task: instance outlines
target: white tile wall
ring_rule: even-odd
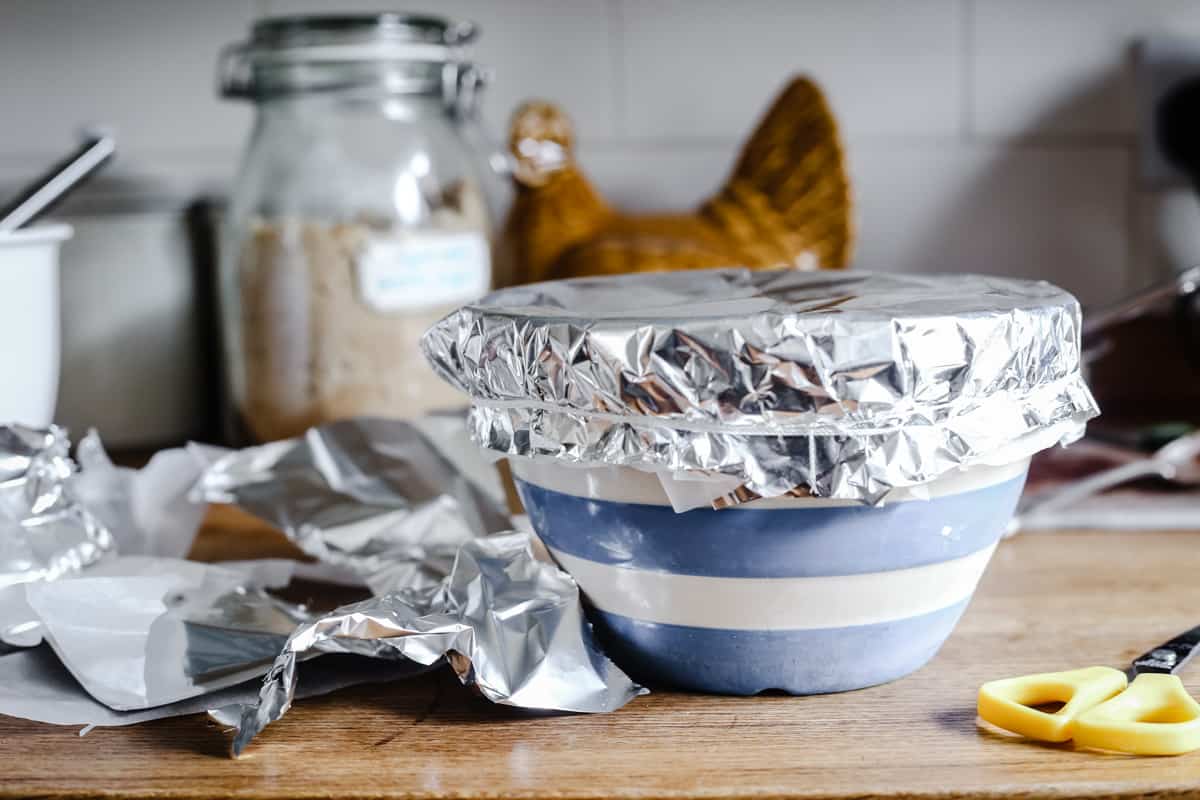
[[[483,32],[475,51],[479,60],[498,69],[497,79],[484,100],[484,119],[492,130],[502,131],[513,108],[525,98],[549,99],[564,106],[581,127],[596,137],[610,138],[616,134],[616,87],[611,79],[613,68],[614,15],[606,2],[590,0],[432,0],[424,9],[443,15],[468,19],[478,22]],[[352,0],[257,0],[266,14],[375,11],[388,3]]]
[[[1083,303],[1102,303],[1120,295],[1125,288],[1131,243],[1129,212],[1125,197],[1130,171],[1130,155],[1122,148],[1092,147],[1068,150],[1035,146],[962,145],[937,147],[915,146],[904,149],[876,146],[857,147],[854,171],[860,210],[861,240],[856,261],[866,268],[891,271],[930,272],[965,271],[1048,279],[1075,293]]]
[[[948,142],[891,144],[872,140],[851,140],[850,152],[859,235],[855,259],[859,267],[879,271],[910,272],[967,271],[1052,280],[1077,294],[1083,302],[1102,302],[1120,296],[1127,286],[1132,224],[1126,198],[1130,167],[1130,154],[1122,147],[1098,146],[1068,149],[1032,145],[1019,147]],[[608,198],[628,209],[655,211],[690,207],[720,186],[732,165],[737,147],[731,145],[638,145],[616,149],[599,148],[580,154],[584,167]]]
[[[734,142],[667,144],[648,143],[593,146],[584,141],[579,157],[584,169],[610,201],[622,208],[637,211],[664,211],[685,209],[698,205],[701,200],[716,190],[731,169],[737,154],[737,147]]]
[[[620,7],[628,129],[631,137],[662,139],[744,136],[789,75],[800,71],[814,76],[826,86],[845,128],[851,135],[949,135],[957,132],[961,121],[962,4],[953,0],[845,0],[835,3],[819,0],[757,0],[748,3],[720,0],[622,1]]]
[[[1058,134],[1129,134],[1134,128],[1130,49],[1136,37],[1154,34],[1200,37],[1200,4],[1193,0],[976,0],[969,7],[973,62],[971,89],[972,129],[983,135]]]
[[[75,236],[64,245],[62,256],[63,363],[56,420],[78,436],[94,426],[108,442],[117,447],[154,447],[203,432],[207,410],[203,407],[211,394],[200,356],[197,279],[189,265],[189,240],[184,215],[173,212],[141,212],[69,217]]]
[[[121,140],[122,158],[132,170],[140,160],[165,155],[183,158],[211,152],[234,153],[247,132],[250,117],[246,110],[217,100],[214,90],[215,59],[217,51],[254,17],[250,0],[102,0],[9,0],[0,5],[0,154],[8,161],[15,157],[43,157],[71,147],[81,124],[101,122],[113,125]]]
[[[669,0],[428,0],[425,10],[476,19],[484,28],[477,55],[497,70],[484,119],[497,140],[515,103],[532,96],[562,103],[576,122],[583,165],[610,199],[633,210],[692,207],[721,183],[743,138],[789,74],[807,71],[825,85],[846,134],[859,213],[858,264],[883,270],[972,270],[1051,278],[1097,304],[1200,258],[1200,206],[1188,191],[1159,194],[1140,191],[1130,173],[1134,147],[1130,49],[1139,34],[1200,35],[1199,0]],[[256,14],[368,9],[381,3],[334,0],[0,0],[0,186],[33,171],[67,144],[78,123],[104,119],[118,126],[124,149],[104,192],[140,187],[172,195],[227,184],[251,116],[248,108],[216,99],[213,82],[219,46],[241,38]]]

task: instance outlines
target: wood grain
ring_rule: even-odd
[[[299,703],[285,719],[268,729],[240,761],[226,758],[227,735],[200,715],[118,729],[98,729],[81,738],[71,729],[0,718],[0,797],[493,798],[697,798],[1020,797],[1162,798],[1200,795],[1200,755],[1151,759],[1077,751],[1068,746],[1036,745],[978,725],[973,708],[975,689],[984,679],[1094,664],[1119,664],[1200,620],[1200,533],[1067,533],[1023,535],[1002,544],[964,621],[938,657],[918,674],[889,685],[842,695],[738,699],[658,691],[609,716],[536,716],[492,706],[465,691],[448,672],[404,683],[363,687]],[[206,531],[196,554],[214,557],[226,551],[242,558],[261,530],[223,515]],[[1200,666],[1182,676],[1192,691],[1200,694]],[[258,540],[277,555],[278,539]]]

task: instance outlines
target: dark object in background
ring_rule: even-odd
[[[64,249],[61,267],[63,359],[56,420],[78,436],[95,426],[111,453],[144,453],[189,440],[212,441],[217,438],[215,391],[217,333],[212,319],[211,288],[214,279],[214,218],[194,205],[206,188],[167,184],[145,179],[106,174],[67,199],[55,216],[75,227],[75,236]]]
[[[1165,156],[1191,179],[1194,188],[1200,194],[1200,77],[1182,82],[1167,93],[1156,110],[1156,132],[1159,144]],[[1194,367],[1200,370],[1200,296],[1197,292],[1196,281],[1200,279],[1200,269],[1194,269],[1180,275],[1180,279],[1190,279],[1193,285],[1185,288],[1181,283],[1179,295],[1175,302],[1175,324],[1184,343],[1185,353]]]
[[[1117,357],[1118,368],[1109,367],[1113,387],[1125,382],[1156,389],[1178,381],[1171,376],[1193,377],[1200,373],[1200,266],[1185,271],[1113,304],[1099,309],[1088,309],[1083,318],[1082,335],[1084,358],[1093,368],[1093,381],[1096,368],[1117,345],[1117,340],[1129,337],[1128,330],[1151,330],[1154,343],[1153,355],[1125,351],[1126,357]],[[1103,422],[1093,426],[1093,435],[1112,442],[1151,451],[1195,427],[1188,419],[1141,417],[1146,413],[1153,415],[1156,404],[1143,400],[1149,408],[1139,409],[1138,427],[1130,430],[1108,429]],[[1162,370],[1156,374],[1147,374],[1144,379],[1130,380],[1130,374],[1147,367]],[[1160,360],[1171,353],[1182,357],[1183,364],[1161,364]]]
[[[1085,315],[1084,345],[1090,357],[1090,383],[1105,414],[1092,425],[1089,433],[1115,441],[1134,442],[1151,450],[1162,443],[1164,435],[1200,426],[1200,271],[1194,268],[1121,304]],[[1181,82],[1164,96],[1156,110],[1156,135],[1164,156],[1192,179],[1193,188],[1200,192],[1200,77]]]
[[[195,388],[199,398],[198,411],[191,438],[198,441],[225,443],[224,375],[221,366],[221,333],[217,304],[218,292],[217,277],[219,224],[224,202],[208,195],[195,201],[185,209],[185,222],[192,260],[195,304],[193,327],[196,337],[195,349],[197,384]]]
[[[1104,413],[1089,425],[1089,435],[1109,441],[1133,444],[1141,449],[1152,450],[1163,443],[1163,436],[1150,431],[1165,431],[1164,424],[1176,433],[1200,426],[1200,345],[1197,339],[1200,323],[1194,304],[1200,301],[1200,295],[1192,294],[1115,325],[1106,335],[1105,347],[1089,363],[1089,384]],[[1181,314],[1178,309],[1186,304],[1188,311]]]
[[[1193,268],[1111,305],[1084,313],[1082,330],[1083,354],[1088,367],[1089,383],[1104,415],[1090,423],[1086,440],[1070,448],[1039,454],[1032,462],[1026,486],[1026,496],[1032,496],[1147,457],[1173,441],[1200,428],[1200,301],[1200,268]]]
[[[1119,324],[1139,317],[1150,311],[1163,308],[1168,303],[1190,297],[1200,289],[1200,267],[1194,267],[1107,306],[1097,309],[1088,309],[1082,323],[1082,336],[1085,358],[1089,360],[1104,346],[1107,334]],[[1187,308],[1180,306],[1181,312]]]
[[[1156,110],[1156,133],[1159,145],[1167,159],[1186,174],[1192,181],[1194,188],[1200,189],[1200,77],[1181,82],[1167,93]]]
[[[1084,315],[1082,337],[1090,384],[1104,414],[1089,424],[1086,440],[1066,450],[1040,454],[1033,461],[1026,487],[1027,497],[1142,459],[1182,436],[1200,429],[1200,268],[1193,268],[1104,308],[1087,310]],[[1143,489],[1154,484],[1143,479]],[[1159,488],[1170,485],[1158,480]]]
[[[1153,289],[1145,295],[1151,302],[1140,303],[1132,313],[1113,313],[1104,333],[1103,351],[1090,347],[1098,354],[1092,366],[1092,386],[1105,413],[1093,428],[1096,433],[1129,436],[1132,429],[1149,429],[1169,422],[1181,427],[1200,425],[1200,298],[1194,278],[1196,269],[1178,275],[1176,286],[1164,285],[1156,297]],[[1156,137],[1164,156],[1189,177],[1195,190],[1200,191],[1200,77],[1181,82],[1165,95],[1156,109]]]

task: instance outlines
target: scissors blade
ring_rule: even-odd
[[[1134,675],[1145,673],[1153,673],[1168,674],[1176,672],[1195,654],[1200,645],[1200,625],[1175,637],[1133,660],[1130,672]]]

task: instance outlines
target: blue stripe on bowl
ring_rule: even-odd
[[[965,610],[967,601],[924,615],[882,623],[850,627],[786,631],[739,631],[648,623],[590,608],[589,612],[608,655],[634,678],[649,684],[669,684],[693,690],[724,694],[751,695],[768,690],[779,690],[794,694],[817,694],[853,690],[898,679],[920,668],[935,655]]]
[[[991,545],[1000,537],[1016,505],[1025,480],[1023,476],[988,487],[927,500],[913,500],[872,507],[860,505],[758,509],[699,509],[678,514],[671,507],[593,500],[557,492],[519,481],[520,494],[535,530],[551,549],[604,564],[679,574],[722,577],[809,577],[869,573],[921,566],[964,556]]]

